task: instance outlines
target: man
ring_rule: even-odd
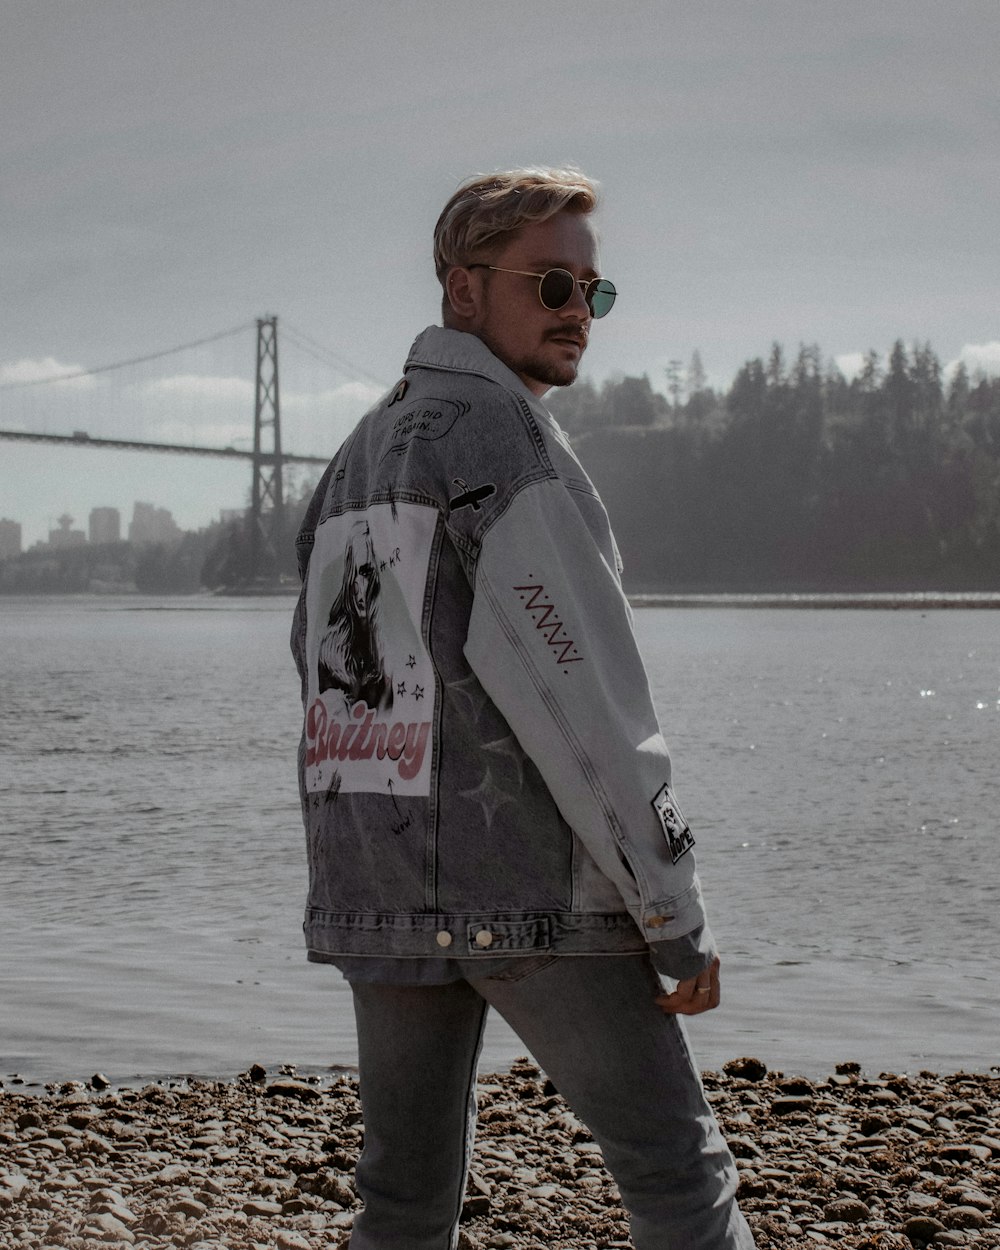
[[[366,1140],[356,1179],[365,1204],[352,1229],[351,1250],[447,1250],[456,1244],[474,1123],[476,1066],[488,1006],[504,1015],[600,1145],[629,1211],[636,1250],[744,1250],[754,1243],[734,1200],[736,1171],[707,1104],[678,1019],[719,1003],[719,960],[704,918],[689,833],[670,786],[670,763],[632,631],[616,547],[599,497],[540,398],[575,379],[594,319],[609,312],[616,292],[600,271],[592,183],[575,171],[517,170],[470,180],[448,202],[435,229],[435,262],[443,290],[443,324],[419,335],[397,386],[365,417],[334,458],[313,498],[298,540],[303,584],[292,635],[306,709],[299,770],[311,873],[305,927],[309,958],[339,966],[353,986]],[[369,685],[320,678],[340,665],[341,603],[362,558],[366,614],[357,651]],[[385,698],[354,696],[381,685],[370,667],[378,638],[378,674],[392,675]],[[666,994],[658,973],[679,983]]]

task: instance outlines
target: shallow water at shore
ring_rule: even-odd
[[[115,1078],[188,1072],[230,1076],[255,1061],[315,1067],[355,1062],[349,991],[333,970],[305,964],[299,930],[305,876],[293,765],[300,708],[287,644],[288,600],[0,600],[0,758],[0,907],[5,935],[0,957],[0,1071],[43,1081],[104,1071]],[[774,1066],[818,1076],[846,1057],[876,1069],[986,1070],[996,1062],[1000,1019],[994,984],[1000,945],[995,837],[1000,788],[995,759],[1000,727],[1000,637],[990,612],[687,607],[637,612],[637,627],[674,763],[682,805],[695,830],[712,923],[724,954],[724,1007],[690,1029],[701,1066],[715,1069],[732,1056],[754,1052]],[[483,1070],[501,1068],[524,1049],[500,1021],[492,1021],[484,1049]]]

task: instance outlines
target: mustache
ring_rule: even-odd
[[[589,327],[582,325],[576,326],[563,326],[548,332],[545,338],[549,339],[570,340],[575,342],[582,348],[586,348],[589,338]]]

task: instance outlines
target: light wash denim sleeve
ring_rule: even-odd
[[[474,600],[464,655],[542,775],[564,818],[600,871],[614,886],[650,944],[680,938],[701,926],[705,920],[691,846],[693,842],[670,787],[670,757],[653,706],[647,677],[633,634],[630,609],[620,583],[608,519],[597,495],[570,489],[557,477],[525,485],[483,538],[474,578]]]

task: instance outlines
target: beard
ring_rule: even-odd
[[[550,387],[563,387],[571,385],[576,379],[578,371],[578,362],[555,362],[537,357],[533,357],[520,362],[514,370],[521,376],[527,376]]]
[[[566,387],[575,382],[586,346],[585,338],[577,359],[561,359],[542,351],[526,354],[509,366],[520,376],[530,378],[548,387]]]

